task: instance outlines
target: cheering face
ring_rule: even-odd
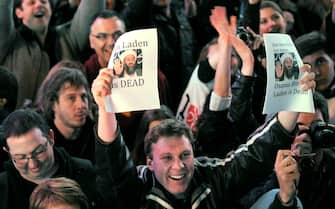
[[[125,27],[121,20],[116,17],[112,17],[105,19],[101,18],[97,18],[93,23],[91,27],[90,40],[90,44],[91,48],[95,51],[98,57],[99,63],[101,67],[107,67],[110,57],[116,41],[121,35],[121,34],[125,32]]]
[[[56,100],[53,106],[53,109],[55,116],[54,120],[57,127],[77,128],[82,126],[85,124],[88,113],[88,93],[84,87],[80,87],[76,88],[69,83],[65,83],[61,88],[59,92],[59,97],[57,102]]]
[[[36,32],[45,32],[48,26],[51,16],[52,13],[51,8],[49,1],[50,0],[22,0],[21,7],[17,8],[16,8],[15,12],[17,17],[23,21],[21,22],[32,30]]]
[[[37,128],[34,128],[29,131],[19,136],[12,136],[7,138],[7,142],[9,149],[8,151],[10,155],[14,165],[22,177],[29,180],[33,181],[37,181],[42,180],[45,178],[50,177],[51,173],[54,169],[55,162],[54,155],[52,147],[53,139],[49,140],[44,136],[42,134],[41,130]]]
[[[177,136],[166,137],[162,136],[155,144],[152,144],[152,154],[151,158],[147,158],[147,164],[150,170],[154,171],[155,176],[161,185],[169,192],[177,198],[183,198],[189,185],[194,173],[194,158],[192,146],[189,141],[185,136],[175,137]]]
[[[335,75],[334,74],[334,63],[332,59],[324,52],[323,51],[319,51],[312,54],[308,55],[303,58],[303,62],[311,65],[312,69],[316,76],[315,80],[316,82],[316,90],[322,91],[330,87],[331,84],[334,79]]]
[[[266,7],[268,8],[264,8],[260,9],[260,22],[259,29],[260,35],[263,35],[265,33],[286,33],[286,23],[283,16],[277,11],[270,7]]]

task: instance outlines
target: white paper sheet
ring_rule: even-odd
[[[108,68],[113,69],[114,77],[112,87],[112,94],[104,99],[107,111],[118,113],[119,112],[124,112],[142,110],[159,108],[160,106],[158,88],[158,54],[157,29],[143,29],[141,30],[136,30],[125,33],[116,41],[111,57],[108,64]]]
[[[300,79],[305,73],[299,71],[299,69],[303,64],[303,63],[296,49],[294,44],[289,35],[285,34],[275,34],[271,33],[269,34],[264,34],[264,40],[266,53],[267,75],[267,82],[266,95],[263,110],[263,114],[274,113],[283,110],[298,112],[315,112],[314,108],[312,90],[304,91],[301,90],[301,85],[299,82]]]

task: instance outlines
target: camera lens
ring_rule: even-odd
[[[248,34],[244,33],[240,33],[238,37],[243,41],[246,43],[248,42],[249,38],[248,39]]]

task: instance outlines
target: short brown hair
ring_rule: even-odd
[[[48,206],[56,205],[60,203],[64,203],[66,204],[80,206],[80,209],[89,209],[89,202],[87,196],[84,194],[79,185],[76,181],[63,177],[58,178],[52,178],[45,181],[41,183],[35,188],[30,197],[30,201],[29,208],[32,209],[44,209],[50,207]]]
[[[179,137],[184,135],[190,142],[194,150],[194,139],[193,134],[191,130],[184,122],[174,119],[166,119],[162,121],[147,134],[145,138],[144,145],[144,150],[145,154],[147,157],[151,157],[152,151],[152,144],[157,143],[157,142],[160,138],[161,137],[166,137],[175,136]]]

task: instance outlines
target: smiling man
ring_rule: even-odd
[[[56,28],[50,27],[50,19],[52,15],[50,0],[0,0],[0,49],[0,64],[9,68],[15,75],[19,81],[18,90],[18,102],[17,106],[20,107],[25,103],[30,102],[34,100],[39,86],[52,66],[62,59],[67,59],[79,61],[85,61],[87,55],[90,51],[87,37],[89,33],[89,22],[91,22],[95,14],[104,8],[105,0],[82,0],[72,20],[69,22]],[[16,28],[14,23],[13,12],[21,24]]]
[[[117,207],[122,208],[170,208],[221,208],[233,208],[235,202],[250,188],[273,171],[273,166],[278,149],[289,148],[294,138],[294,131],[299,113],[282,111],[274,118],[270,120],[260,128],[250,137],[248,142],[230,155],[224,159],[201,157],[194,157],[193,144],[194,138],[188,126],[182,122],[174,119],[164,120],[147,134],[144,145],[146,157],[146,165],[136,168],[131,158],[118,127],[115,114],[106,111],[104,97],[112,93],[111,84],[113,80],[110,69],[102,69],[92,85],[92,92],[99,109],[99,116],[97,129],[96,156],[96,166],[101,177],[96,181],[100,185],[105,198],[113,197],[113,191],[117,191]],[[313,73],[309,73],[301,81],[305,90],[315,86]],[[283,203],[291,202],[289,198],[281,199]],[[114,206],[116,202],[110,202],[110,207]],[[276,204],[281,205],[279,199]]]
[[[82,188],[84,192],[88,197],[90,206],[97,205],[96,196],[95,172],[92,164],[87,160],[71,157],[64,149],[54,147],[55,142],[54,133],[49,127],[41,115],[31,110],[20,110],[15,111],[9,115],[3,123],[3,130],[1,140],[4,140],[4,146],[2,149],[8,153],[10,160],[5,163],[5,171],[0,174],[0,205],[1,209],[29,208],[29,197],[35,186],[46,180],[55,177],[66,177],[77,181]]]
[[[93,81],[97,76],[101,68],[107,67],[110,58],[116,41],[125,31],[125,25],[116,12],[108,10],[104,10],[98,14],[91,25],[89,38],[91,47],[95,52],[85,63],[87,78],[91,86]],[[118,72],[117,74],[122,74],[122,72]]]

